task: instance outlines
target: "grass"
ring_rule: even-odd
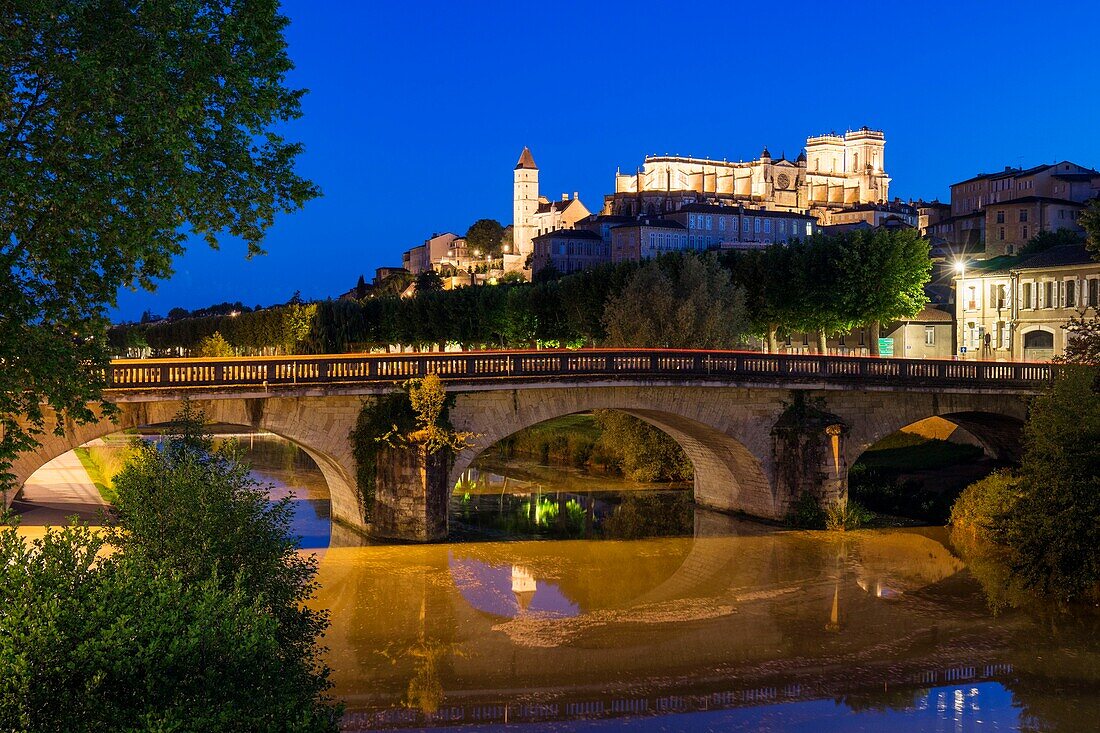
[[[113,479],[122,469],[135,452],[132,446],[92,445],[78,448],[74,451],[92,482],[95,486],[104,502],[112,505],[117,502],[117,493],[113,485]]]

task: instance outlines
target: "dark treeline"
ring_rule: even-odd
[[[736,347],[746,335],[768,339],[773,351],[781,334],[798,333],[838,334],[868,326],[875,346],[879,324],[915,314],[925,305],[923,287],[931,274],[927,243],[912,230],[876,230],[824,236],[758,250],[700,254],[671,253],[650,261],[609,264],[565,276],[543,271],[531,282],[466,287],[453,290],[424,290],[409,298],[386,296],[277,307],[238,314],[112,328],[110,340],[116,355],[146,348],[152,354],[195,351],[201,341],[217,332],[239,353],[338,353],[370,350],[396,344],[426,349],[455,343],[463,348],[577,347],[590,345]]]

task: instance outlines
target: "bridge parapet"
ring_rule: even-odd
[[[109,388],[115,390],[333,385],[391,385],[433,373],[451,383],[601,379],[646,379],[659,380],[710,379],[769,383],[818,382],[839,386],[933,387],[975,388],[1012,391],[1037,391],[1050,380],[1056,367],[1046,363],[1020,362],[962,362],[943,360],[883,359],[863,357],[686,350],[636,349],[584,349],[565,351],[521,351],[396,354],[372,354],[194,359],[115,360],[107,373]]]

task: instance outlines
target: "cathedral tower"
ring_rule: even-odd
[[[539,206],[538,170],[529,149],[525,147],[514,170],[513,219],[513,240],[515,253],[525,259],[529,255],[533,253],[533,239],[535,235],[534,217]]]

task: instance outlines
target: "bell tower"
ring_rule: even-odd
[[[535,235],[534,216],[537,211],[539,202],[538,181],[538,170],[529,148],[525,147],[514,170],[513,214],[513,242],[516,255],[524,259],[533,252],[533,239]]]

